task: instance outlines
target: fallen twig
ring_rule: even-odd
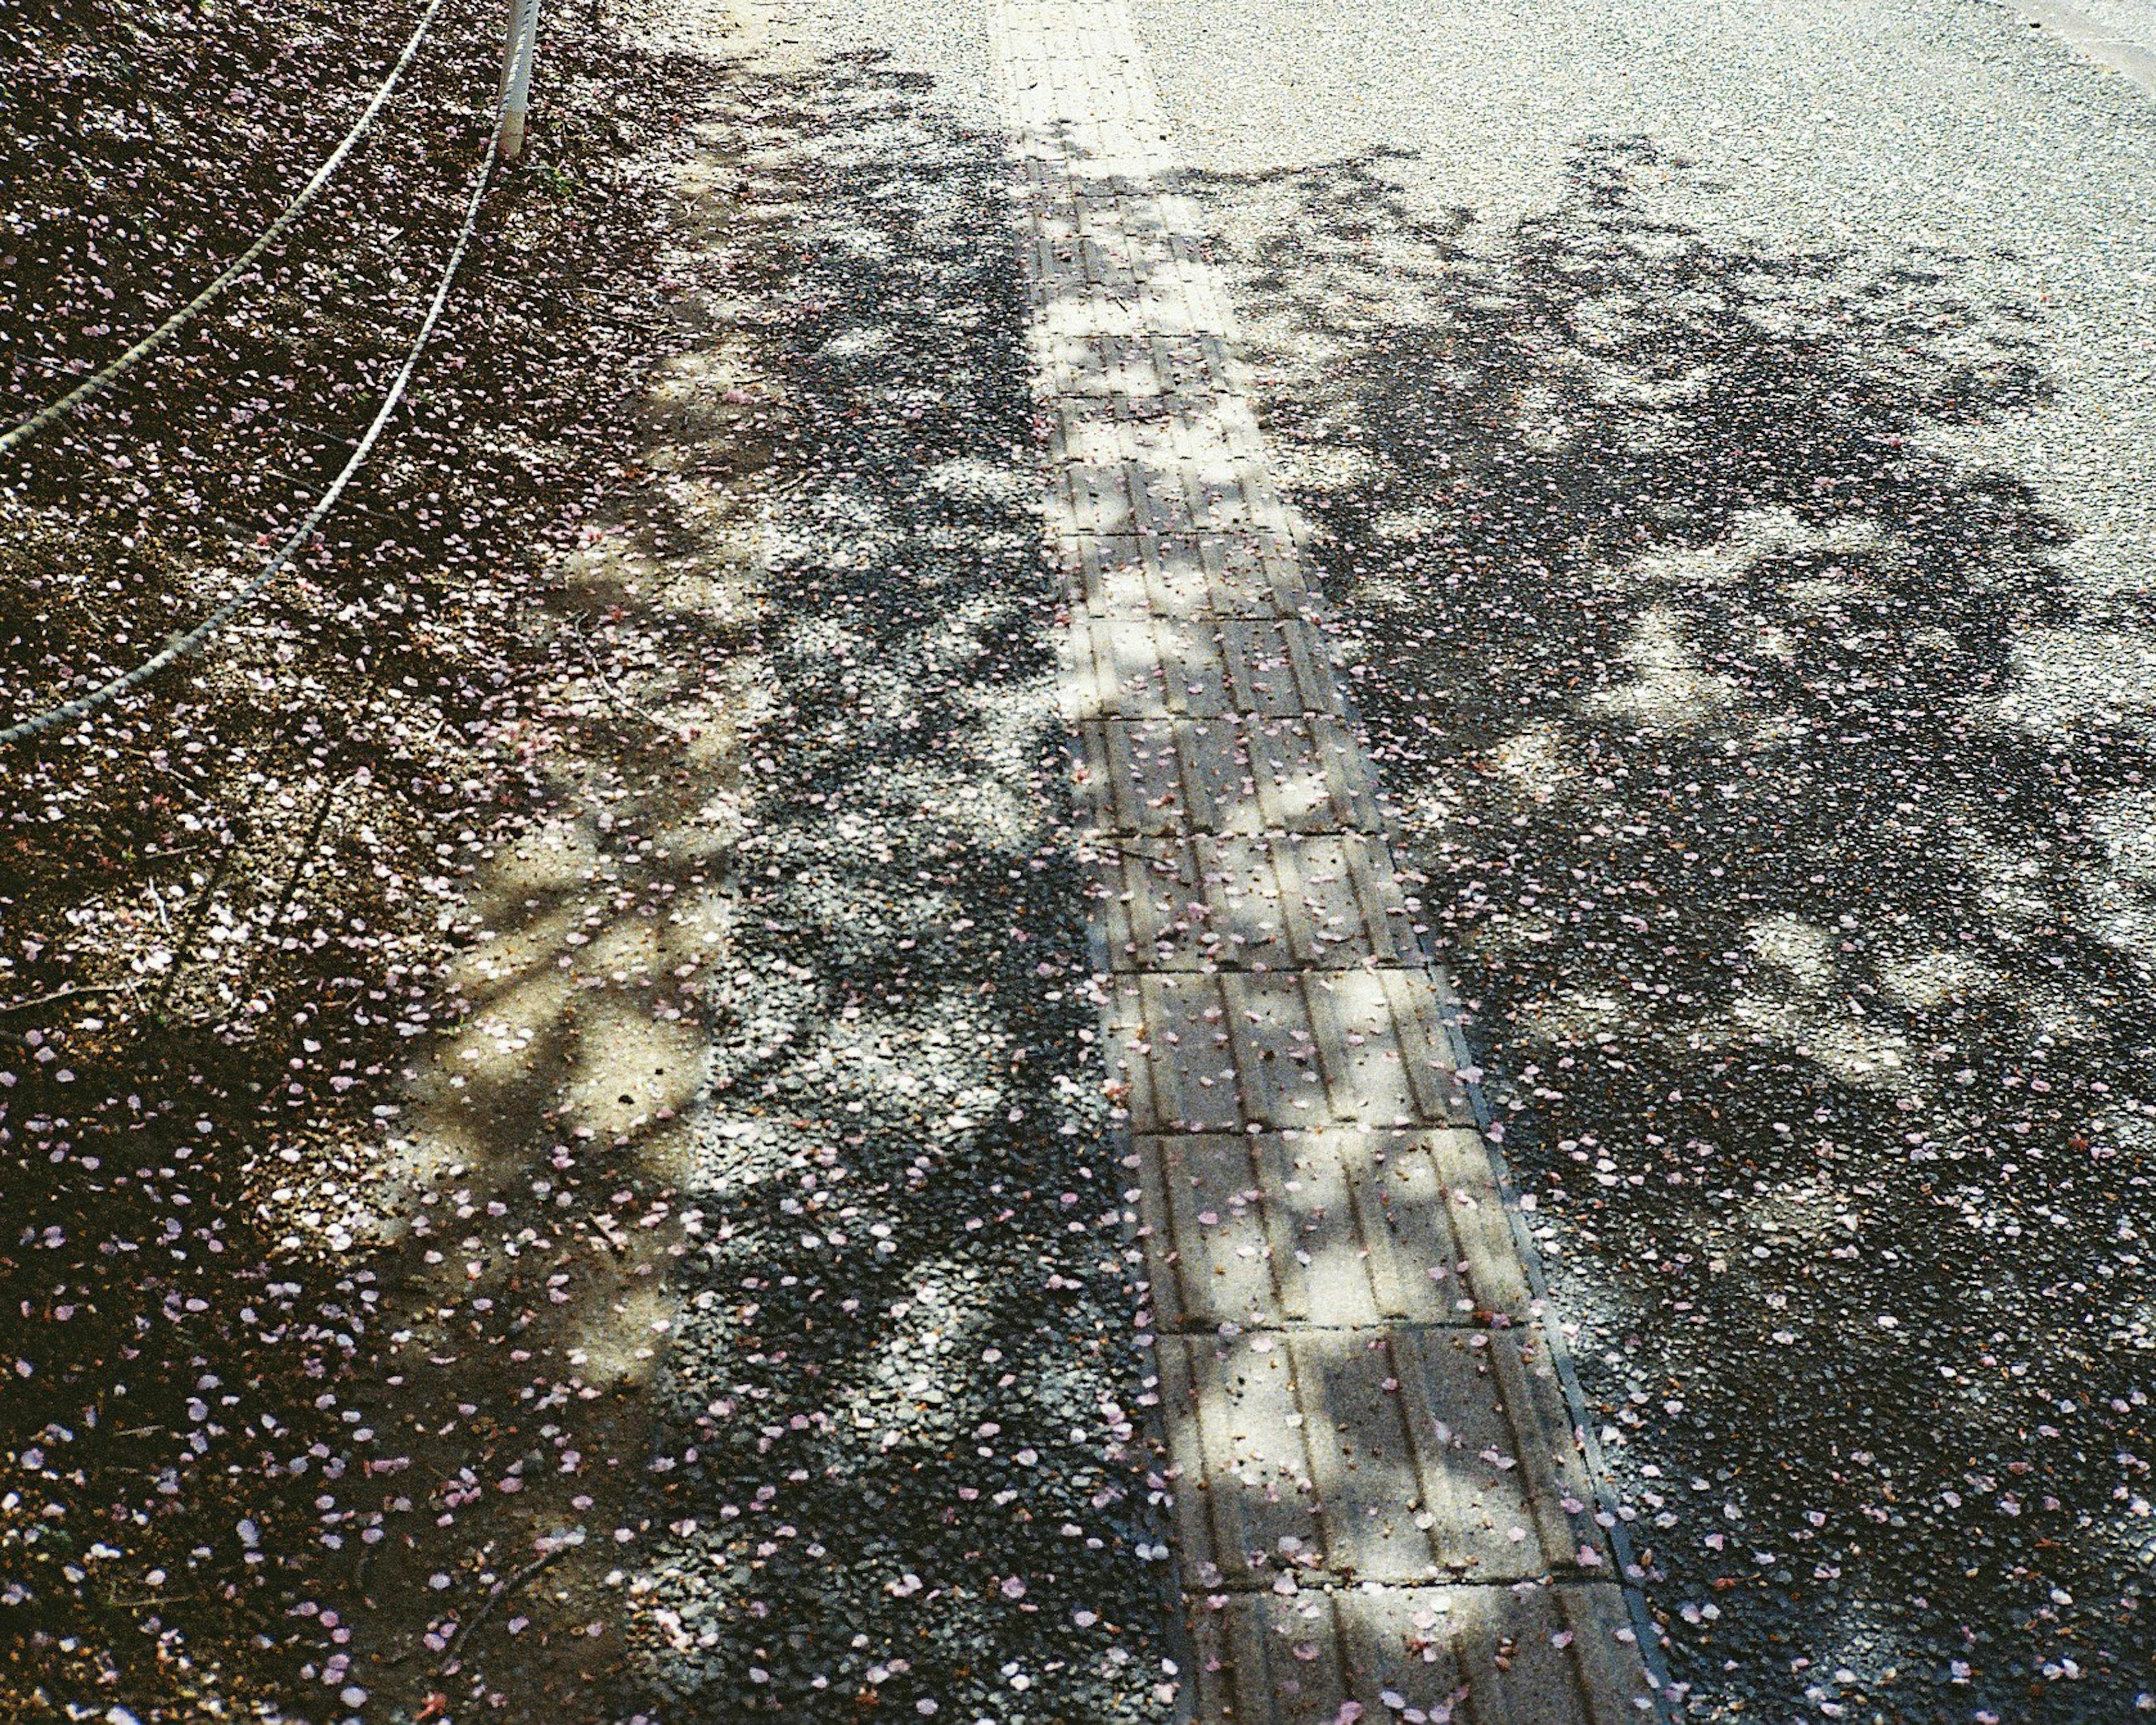
[[[608,675],[590,644],[579,634],[578,639],[599,685],[620,709],[674,737],[680,738],[680,727],[639,706],[616,685]]]
[[[506,1594],[530,1580],[552,1563],[563,1548],[556,1545],[506,1579],[495,1584],[469,1621],[460,1626],[444,1652],[444,1667],[458,1658],[465,1642],[484,1625],[495,1604]]]
[[[111,994],[132,992],[126,983],[71,985],[41,996],[0,1004],[0,1016],[37,1009],[73,998]]]

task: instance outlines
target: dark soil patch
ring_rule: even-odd
[[[681,343],[654,259],[674,211],[654,173],[705,66],[637,49],[597,9],[562,8],[546,20],[531,154],[488,193],[479,245],[396,429],[305,561],[209,652],[94,718],[13,751],[0,786],[0,1292],[11,1315],[0,1420],[0,1712],[29,1721],[122,1702],[142,1718],[341,1714],[343,1666],[382,1549],[440,1552],[452,1614],[385,1594],[379,1609],[438,1626],[406,1670],[447,1656],[496,1582],[523,1575],[532,1552],[449,1502],[517,1433],[516,1307],[460,1312],[449,1346],[432,1270],[360,1223],[394,1209],[378,1159],[407,1083],[471,1009],[442,982],[476,930],[475,880],[557,786],[549,756],[619,731],[647,750],[665,733],[608,705],[567,711],[548,696],[603,665],[627,681],[634,618],[588,616],[542,583],[543,557],[639,476],[618,454],[618,430],[655,356]],[[280,255],[125,387],[0,470],[0,712],[11,721],[101,680],[213,607],[333,473],[400,358],[460,219],[491,110],[499,8],[452,3],[401,95]],[[25,408],[118,350],[249,242],[343,133],[418,13],[302,4],[0,9],[0,367]],[[475,1175],[443,1175],[444,1204],[525,1224]],[[603,1438],[612,1404],[594,1385],[549,1384]],[[576,1178],[612,1193],[617,1170],[595,1153]]]

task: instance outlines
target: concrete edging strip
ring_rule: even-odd
[[[2000,0],[2003,4],[2030,22],[2051,31],[2090,61],[2125,77],[2144,94],[2156,98],[2156,54],[2129,39],[2119,37],[2080,13],[2046,0]]]

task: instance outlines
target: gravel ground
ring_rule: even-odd
[[[2156,1150],[2156,838],[2155,395],[2156,107],[1999,8],[1948,0],[1806,6],[1278,3],[1278,0],[1142,0],[1133,8],[1244,315],[1270,431],[1358,661],[1353,680],[1478,1032],[1621,1488],[1653,1550],[1653,1594],[1691,1717],[2087,1722],[2156,1706],[2148,1626],[2148,1161]]]
[[[895,7],[778,13],[693,1],[578,13],[547,27],[531,150],[491,195],[481,251],[399,425],[310,564],[208,657],[18,761],[0,885],[0,1186],[16,1221],[0,1256],[12,1323],[0,1453],[0,1713],[31,1721],[887,1718],[1042,1722],[1165,1718],[1173,1696],[1141,1353],[1070,838],[1016,249],[977,12],[922,28]],[[494,23],[454,5],[398,126],[362,155],[266,285],[8,476],[0,682],[18,711],[201,603],[370,393],[380,321],[390,331],[475,160],[473,121],[444,91],[483,90]],[[25,69],[0,266],[0,363],[31,396],[229,250],[326,146],[293,119],[322,43],[371,78],[384,49],[317,8],[42,13],[0,0],[0,60]],[[135,243],[154,211],[171,252]]]
[[[747,742],[754,782],[731,863],[740,899],[690,1202],[710,1241],[680,1276],[651,1491],[660,1547],[624,1574],[649,1688],[667,1719],[942,1717],[1000,1724],[1165,1718],[1175,1691],[1163,1636],[1165,1564],[1136,1422],[1153,1398],[1132,1333],[1116,1156],[1101,1088],[1082,896],[1072,857],[1038,501],[1043,490],[999,141],[978,128],[978,39],[951,38],[952,89],[919,67],[947,44],[916,35],[910,67],[875,54],[875,17],[855,12],[842,32],[806,11],[778,13],[739,70],[714,156],[739,163],[737,203],[708,286],[757,310],[758,377],[779,450],[748,506],[765,524],[767,622],[754,644],[771,675],[771,717]]]
[[[683,341],[654,270],[699,66],[624,42],[623,8],[553,18],[531,151],[488,190],[475,245],[404,405],[316,545],[207,651],[86,720],[9,752],[0,781],[0,1307],[8,1313],[0,1414],[0,1716],[11,1720],[389,1717],[447,1705],[434,1686],[516,1647],[523,1717],[564,1717],[620,1646],[585,1633],[578,1553],[549,1553],[547,1608],[534,1603],[531,1536],[619,1510],[607,1475],[526,1471],[547,1439],[594,1459],[649,1432],[635,1400],[586,1384],[557,1346],[611,1339],[677,1240],[665,1225],[602,1238],[668,1209],[642,1132],[588,1146],[540,1117],[564,1076],[622,1097],[606,1036],[625,1013],[678,1030],[671,972],[552,999],[542,986],[504,1005],[494,937],[562,915],[598,950],[653,926],[675,872],[602,855],[510,896],[522,841],[570,801],[597,814],[629,783],[663,814],[685,760],[711,773],[731,693],[723,617],[660,618],[579,557],[652,509],[654,485],[622,459],[652,366]],[[492,6],[449,4],[381,121],[261,270],[112,393],[9,456],[0,475],[0,701],[12,721],[100,680],[217,604],[339,466],[405,351],[462,218],[482,149],[501,22]],[[254,237],[321,162],[397,54],[417,9],[0,3],[0,371],[13,413],[116,352]],[[546,975],[576,976],[557,923]],[[444,1098],[495,1103],[475,1131]],[[522,1052],[547,1085],[504,1084]]]

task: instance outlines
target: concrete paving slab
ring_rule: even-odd
[[[1393,1326],[1164,1337],[1160,1346],[1174,1461],[1183,1481],[1185,1563],[1233,1586],[1270,1586],[1276,1575],[1321,1572],[1348,1580],[1409,1584],[1461,1576],[1516,1582],[1572,1570],[1609,1572],[1558,1388],[1546,1365],[1524,1356],[1519,1332]]]
[[[1080,572],[1079,600],[1096,616],[1229,617],[1296,618],[1306,615],[1312,601],[1288,538],[1248,532],[1232,535],[1195,535],[1156,538],[1123,536],[1081,539],[1065,547],[1065,559]]]
[[[1615,1585],[1569,1584],[1543,1588],[1443,1587],[1220,1595],[1194,1620],[1199,1655],[1194,1717],[1204,1725],[1337,1725],[1342,1697],[1356,1700],[1368,1720],[1446,1721],[1451,1725],[1614,1725],[1652,1717],[1652,1697],[1640,1682],[1636,1640]]]
[[[1076,790],[1082,811],[1094,834],[1123,836],[1204,834],[1255,837],[1270,832],[1382,834],[1385,826],[1370,766],[1343,722],[1322,716],[1287,719],[1227,719],[1194,722],[1102,721],[1081,726]]]
[[[1075,791],[1086,827],[1112,1090],[1129,1120],[1180,1567],[1202,1667],[1188,1702],[1199,1718],[1350,1720],[1376,1708],[1414,1717],[1604,1719],[1647,1692],[1645,1666],[1609,1629],[1628,1609],[1614,1585],[1558,1594],[1550,1584],[1614,1575],[1570,1409],[1532,1306],[1495,1170],[1455,1060],[1444,978],[1427,963],[1384,837],[1385,814],[1322,634],[1308,620],[1296,534],[1240,384],[1231,330],[1189,206],[1170,193],[1173,157],[1120,5],[1010,0],[994,14],[1033,268],[1034,352],[1055,477],[1045,527],[1065,570],[1062,701],[1076,732]],[[1451,1636],[1409,1630],[1456,1611]],[[1462,1579],[1521,1584],[1433,1592]]]
[[[1158,1325],[1169,1332],[1281,1327],[1306,1323],[1368,1327],[1394,1322],[1428,1326],[1527,1321],[1528,1297],[1487,1158],[1477,1135],[1467,1131],[1341,1132],[1170,1136],[1140,1141],[1142,1228]]]
[[[1100,860],[1100,896],[1113,969],[1166,971],[1336,969],[1385,964],[1419,968],[1424,963],[1402,891],[1382,837],[1348,834],[1126,841]]]

